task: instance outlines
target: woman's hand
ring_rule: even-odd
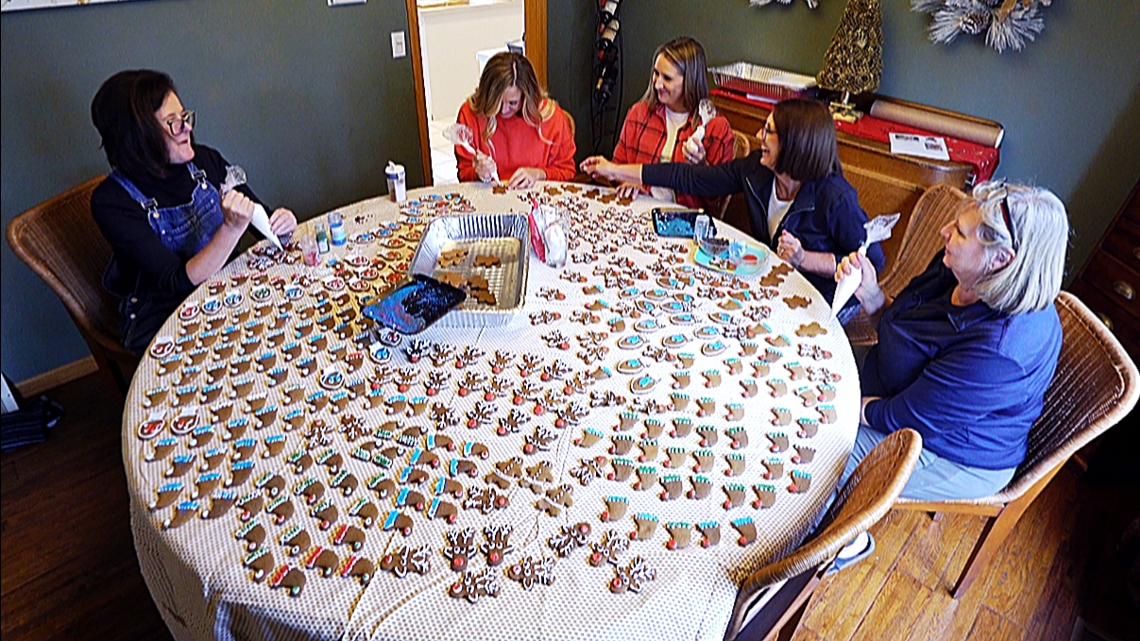
[[[291,235],[297,228],[297,221],[292,211],[286,208],[279,208],[274,211],[270,217],[270,225],[273,232],[279,237],[286,237]]]
[[[641,187],[639,184],[627,182],[623,182],[616,188],[616,195],[621,198],[635,199],[641,192]]]
[[[230,190],[221,198],[221,207],[224,218],[223,224],[236,230],[244,232],[252,219],[255,203],[243,193],[237,190]]]
[[[508,182],[508,187],[524,189],[533,187],[537,181],[543,180],[547,177],[544,170],[536,168],[521,167],[517,169]]]
[[[613,180],[617,180],[613,170],[618,166],[601,156],[593,156],[585,159],[580,165],[580,170],[595,177],[603,177]]]
[[[686,163],[697,165],[706,163],[707,153],[702,141],[697,140],[695,137],[690,137],[683,145],[683,156]]]
[[[793,267],[799,269],[804,260],[805,253],[801,242],[794,236],[784,229],[778,241],[777,255]]]
[[[491,156],[480,151],[476,151],[473,160],[475,170],[478,177],[484,182],[492,182],[497,175],[497,165]]]
[[[861,279],[859,287],[855,290],[854,295],[860,302],[868,315],[872,315],[884,306],[886,302],[885,294],[879,286],[876,268],[868,257],[858,252],[853,252],[842,259],[836,269],[835,277],[836,281],[849,274],[855,274]]]

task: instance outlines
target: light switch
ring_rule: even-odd
[[[404,31],[391,32],[391,38],[392,54],[393,58],[401,58],[406,56],[406,35]]]

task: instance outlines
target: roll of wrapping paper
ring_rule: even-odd
[[[870,114],[881,119],[899,123],[995,148],[1000,146],[1005,130],[999,125],[989,125],[959,118],[950,115],[934,112],[896,103],[876,99],[870,110]]]

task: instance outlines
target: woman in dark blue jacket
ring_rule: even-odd
[[[889,433],[905,427],[915,428],[923,437],[922,455],[901,496],[923,500],[972,499],[992,494],[1004,488],[1026,456],[1029,429],[1042,411],[1044,395],[1053,377],[1062,342],[1062,327],[1053,303],[1062,283],[1069,230],[1064,204],[1047,189],[999,182],[982,183],[960,206],[955,219],[940,230],[946,247],[893,301],[878,287],[877,274],[856,252],[842,260],[837,275],[859,273],[861,285],[854,294],[877,324],[879,341],[861,367],[862,399],[861,425],[844,477],[851,474],[859,461]]]
[[[667,187],[700,197],[718,197],[743,191],[749,212],[752,235],[775,250],[780,257],[802,272],[830,303],[835,290],[834,271],[842,257],[858,249],[865,238],[866,213],[860,208],[854,188],[845,180],[838,157],[835,127],[827,108],[816,100],[792,99],[778,103],[757,135],[761,148],[746,157],[716,166],[707,166],[672,163],[640,165],[616,165],[601,157],[590,157],[581,164],[582,171],[616,181],[639,182],[646,185]],[[879,245],[872,245],[867,254],[877,270],[882,268],[885,258]],[[853,298],[840,313],[841,322],[851,318],[859,306]]]

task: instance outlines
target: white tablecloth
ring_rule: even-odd
[[[623,639],[721,639],[739,583],[750,572],[793,549],[808,531],[836,483],[853,442],[860,402],[856,367],[842,329],[819,294],[795,271],[763,283],[781,261],[773,256],[755,278],[735,280],[694,265],[692,242],[657,238],[649,221],[650,199],[622,206],[605,190],[549,183],[530,193],[571,210],[571,261],[556,270],[531,257],[524,309],[507,326],[481,329],[433,327],[418,336],[439,347],[477,348],[482,354],[460,369],[452,357],[436,365],[427,357],[412,365],[399,345],[387,365],[347,356],[361,348],[320,327],[296,339],[305,308],[327,298],[330,306],[308,317],[331,328],[359,308],[361,294],[349,287],[330,292],[327,279],[350,258],[379,256],[380,278],[366,282],[352,265],[340,277],[375,295],[390,275],[406,268],[417,239],[438,201],[423,200],[418,219],[383,197],[341,208],[351,241],[325,255],[319,268],[245,254],[203,285],[167,323],[138,370],[124,413],[123,450],[131,495],[132,523],[143,574],[164,618],[177,639]],[[486,526],[510,526],[509,546],[497,568],[476,550],[466,571],[492,578],[497,594],[472,600],[448,595],[464,575],[448,567],[448,538],[472,527],[476,549],[485,542]],[[478,212],[528,212],[526,193],[496,194],[487,186],[469,184],[412,192],[411,200],[457,191]],[[455,524],[380,496],[367,483],[381,472],[408,489],[456,506]],[[456,480],[464,492],[487,491],[494,470],[509,482],[503,509],[464,509],[464,498],[433,493],[437,483]],[[426,547],[431,570],[401,577],[379,568],[382,558],[402,547]],[[225,502],[261,494],[271,506],[275,487],[295,511],[279,523],[264,509],[243,522],[241,508]],[[383,401],[370,410],[367,389],[387,401],[397,395],[400,370],[413,378],[404,396],[428,401],[424,413],[410,417]],[[307,478],[327,488],[319,499],[337,507],[337,521],[324,530],[301,491]],[[255,520],[264,534],[266,576],[255,580],[247,542],[239,537]],[[548,563],[550,582],[523,587],[507,570],[527,558]],[[558,556],[548,541],[581,522],[590,526],[584,544]],[[588,556],[610,530],[627,543],[611,563],[589,564]],[[524,373],[547,410],[536,415],[534,401],[512,402],[523,383],[522,358],[530,355],[538,366]],[[467,374],[505,383],[505,395],[484,401],[485,385],[460,395]],[[636,567],[641,562],[639,591],[610,592],[618,568]],[[304,566],[315,545],[336,554],[331,577]],[[656,454],[638,462],[648,418],[663,423]],[[670,474],[686,493],[707,479],[708,497],[661,499]],[[369,583],[342,575],[354,554],[378,566]],[[348,383],[364,378],[359,395],[344,386],[321,389],[320,373],[332,369]],[[368,527],[349,511],[361,497],[378,510],[380,523]],[[394,419],[396,432],[419,426],[426,435],[399,443],[377,430]],[[270,585],[292,568],[305,577],[299,595]],[[359,550],[335,542],[335,532],[344,525],[364,533]],[[288,401],[288,391],[306,397],[321,390],[345,407]],[[409,536],[382,527],[392,511],[413,525]],[[629,506],[621,520],[603,521],[609,496]],[[295,556],[283,541],[301,529],[310,549]],[[525,448],[540,426],[554,437],[546,450]],[[350,496],[332,486],[343,468],[358,482]],[[282,344],[270,346],[273,331],[257,323],[281,315]],[[625,458],[636,468],[624,483],[606,479]],[[426,472],[422,486],[399,483],[404,467]],[[415,448],[439,456],[440,468],[411,462]],[[428,449],[427,435],[447,436],[461,449]],[[140,425],[153,416],[165,425],[156,435],[140,438]],[[448,474],[452,460],[474,463],[476,476]],[[756,508],[759,485],[775,488],[773,506]],[[288,460],[306,451],[317,460],[299,474]],[[449,378],[443,389],[428,397],[425,382],[430,374]],[[624,457],[608,453],[610,446],[629,435],[634,445]],[[489,408],[488,422],[466,427],[480,401]],[[795,494],[791,472],[810,474],[810,489]],[[175,435],[176,416],[185,413],[198,431]],[[719,531],[720,543],[704,547],[700,524]],[[670,437],[676,418],[692,423],[689,436]],[[700,426],[715,427],[717,443],[701,447]],[[691,295],[691,319],[669,306]],[[220,337],[203,333],[216,305]],[[525,420],[496,434],[513,408]],[[670,530],[690,533],[689,546],[671,544]],[[755,528],[754,542],[739,543],[747,518]],[[449,427],[433,419],[448,409],[460,422]],[[330,450],[344,460],[337,468],[318,462]],[[500,374],[491,369],[497,352],[511,358]],[[713,468],[694,472],[698,453],[709,456]],[[783,466],[781,476],[765,479],[766,461]],[[396,446],[389,466],[370,455]],[[299,356],[286,363],[286,347],[297,339]],[[307,355],[315,359],[307,376],[297,366]],[[688,395],[687,407],[675,409],[674,392]],[[538,477],[538,463],[549,462],[550,480]],[[258,407],[278,409],[270,426],[256,427],[272,412]],[[658,481],[638,490],[635,483],[654,474]],[[189,518],[168,528],[181,506]],[[639,359],[646,369],[630,374],[630,359]],[[747,445],[733,449],[732,435],[747,437]],[[707,398],[712,412],[700,416],[699,400]],[[786,440],[787,450],[772,452],[773,442]],[[376,379],[378,366],[397,376]],[[582,438],[598,440],[588,448],[574,443]],[[220,516],[202,519],[215,503]],[[261,358],[277,362],[259,373]],[[627,538],[640,527],[647,540]],[[557,503],[564,484],[571,500]],[[325,348],[310,342],[324,332]],[[285,419],[299,410],[296,428]],[[686,369],[678,355],[693,355]],[[331,431],[312,429],[322,419]],[[611,332],[619,316],[626,327]]]

